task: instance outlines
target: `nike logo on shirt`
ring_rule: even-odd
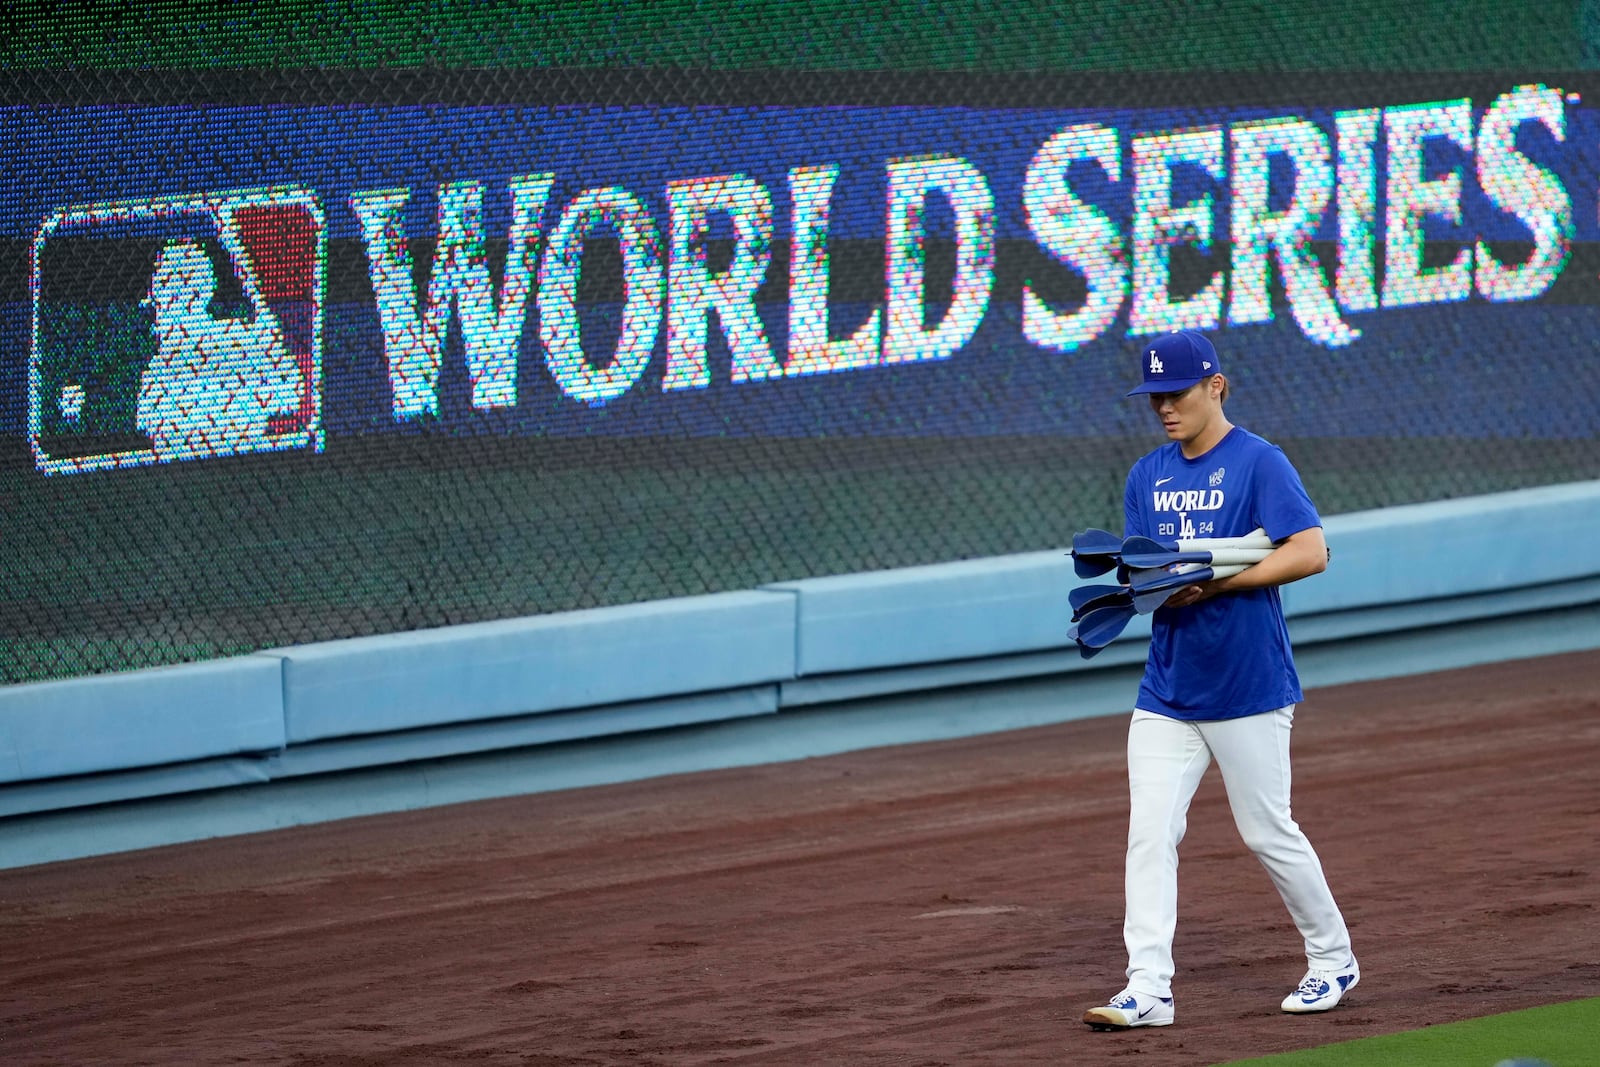
[[[1174,477],[1166,477],[1159,479],[1154,483],[1155,487],[1159,487],[1166,483],[1171,481]]]

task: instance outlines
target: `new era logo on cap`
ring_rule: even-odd
[[[1181,391],[1214,374],[1222,373],[1222,367],[1212,344],[1205,336],[1193,331],[1183,330],[1158,337],[1144,348],[1143,383],[1129,392],[1128,396],[1149,393]]]

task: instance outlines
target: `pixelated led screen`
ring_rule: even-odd
[[[1596,239],[1600,120],[1576,90],[1527,80],[1478,98],[1396,99],[1380,106],[1088,107],[558,105],[86,105],[0,108],[0,228],[27,264],[4,307],[2,432],[27,448],[12,483],[46,513],[40,483],[68,480],[78,501],[178,492],[158,480],[207,467],[211,494],[282,495],[335,470],[348,526],[320,544],[357,540],[381,494],[388,526],[426,524],[425,509],[357,475],[416,461],[423,440],[464,471],[509,454],[531,472],[586,471],[559,489],[611,513],[636,492],[618,470],[675,467],[661,514],[641,521],[682,558],[628,585],[558,562],[607,541],[599,527],[507,535],[561,590],[526,583],[443,610],[437,585],[408,611],[396,586],[373,614],[339,618],[375,573],[347,546],[350,573],[301,584],[322,624],[243,634],[202,652],[740,587],[768,580],[1058,546],[1077,528],[1114,522],[1110,486],[1150,438],[1149,412],[1121,395],[1136,379],[1137,338],[1180,327],[1211,331],[1235,384],[1234,419],[1267,436],[1309,442],[1300,462],[1329,485],[1324,511],[1502,488],[1463,465],[1445,481],[1339,497],[1338,441],[1389,441],[1368,463],[1380,468],[1400,442],[1551,443],[1532,481],[1585,477],[1599,423],[1594,272],[1574,266],[1574,251]],[[921,506],[868,481],[840,490],[840,471],[906,467],[914,453],[959,469],[988,495]],[[706,527],[732,523],[778,547],[733,566],[695,546]],[[789,512],[845,507],[867,532],[815,517],[848,548],[813,555]],[[305,557],[277,563],[229,609],[236,623],[278,590]],[[1094,469],[1082,485],[1004,479],[1031,464]],[[777,475],[708,502],[706,485],[741,465]],[[456,552],[442,527],[418,554]],[[492,545],[463,567],[504,566]],[[610,451],[585,468],[584,441]],[[1005,533],[965,539],[962,525]],[[935,462],[914,477],[950,478]],[[785,468],[804,442],[811,460]]]
[[[1087,348],[1124,352],[1128,339],[1183,326],[1211,331],[1240,361],[1348,368],[1403,346],[1418,361],[1447,355],[1418,347],[1417,308],[1488,323],[1500,305],[1538,301],[1563,274],[1573,240],[1593,239],[1597,145],[1594,115],[1557,88],[1526,84],[1487,101],[1399,102],[1388,108],[1302,113],[965,111],[956,109],[566,108],[71,109],[9,118],[7,228],[32,237],[32,337],[7,349],[29,352],[27,428],[41,472],[61,473],[276,448],[338,448],[339,435],[441,416],[440,369],[454,334],[464,354],[469,396],[461,426],[500,433],[1088,433],[1120,429],[1119,409],[1103,403],[1127,368],[1082,355]],[[865,300],[830,300],[830,244],[862,241],[883,246],[879,291]],[[996,249],[1003,242],[1032,244],[1038,271],[1082,296],[1053,301],[1025,279],[1017,307],[996,306]],[[1405,432],[1376,389],[1357,406],[1295,411],[1297,433]],[[925,404],[920,372],[959,362],[962,382],[993,380],[1005,402]],[[328,242],[359,240],[371,295],[327,292]],[[579,301],[588,249],[609,238],[618,283],[609,300]],[[1220,242],[1232,249],[1193,293],[1174,292],[1173,252],[1208,256]],[[1591,433],[1593,422],[1539,418],[1479,427],[1501,435]],[[1456,388],[1491,387],[1492,360],[1463,358]],[[865,408],[843,378],[883,375]],[[936,279],[927,268],[931,242],[948,244],[951,261]],[[419,239],[434,247],[423,270],[410,246]],[[894,411],[897,385],[920,401]],[[1521,242],[1514,261],[1491,244]],[[1434,265],[1428,242],[1451,253]]]

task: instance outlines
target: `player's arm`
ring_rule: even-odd
[[[1224,593],[1233,593],[1282,585],[1325,571],[1329,556],[1323,530],[1319,525],[1298,532],[1285,539],[1264,559],[1236,575],[1180,588],[1164,603],[1169,607],[1182,607]]]
[[[1323,529],[1318,525],[1295,533],[1277,545],[1272,553],[1258,563],[1231,577],[1214,580],[1205,584],[1212,587],[1212,593],[1235,592],[1284,585],[1326,570],[1329,557]]]

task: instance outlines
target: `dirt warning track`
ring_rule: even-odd
[[[1296,718],[1295,814],[1317,848],[1354,934],[1364,978],[1345,1004],[1326,1016],[1287,1017],[1276,1006],[1304,970],[1299,940],[1266,876],[1236,837],[1215,768],[1200,788],[1181,855],[1176,1026],[1121,1034],[1089,1032],[1078,1016],[1122,986],[1121,889],[1126,806],[1123,715],[981,737],[433,809],[0,872],[0,1061],[10,1065],[232,1063],[314,1065],[772,1065],[1207,1064],[1593,995],[1600,977],[1600,653],[1582,653],[1311,691]]]

